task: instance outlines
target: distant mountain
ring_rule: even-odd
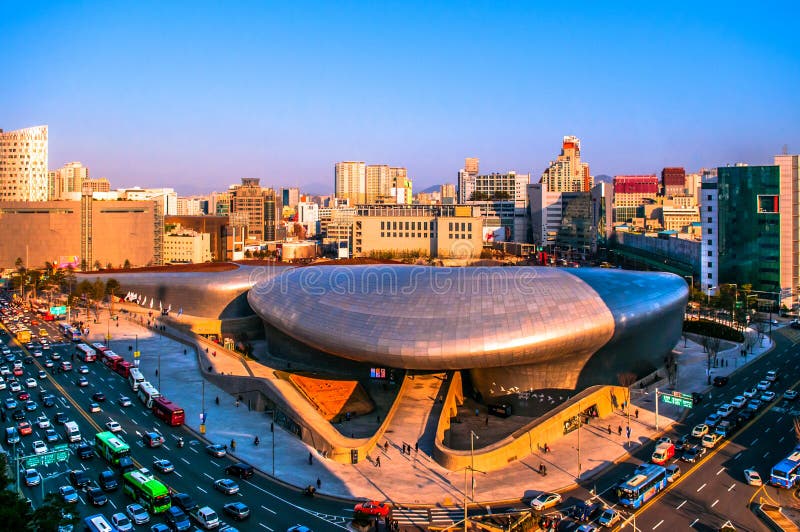
[[[300,185],[299,186],[302,194],[323,196],[324,195],[329,195],[333,194],[333,183],[328,183],[312,182]]]
[[[613,183],[613,176],[608,175],[604,174],[602,174],[594,176],[594,182],[596,183],[600,182],[609,183],[609,184]]]
[[[439,192],[440,190],[441,185],[433,185],[421,191],[417,191],[417,193],[428,193]]]

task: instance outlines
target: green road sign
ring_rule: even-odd
[[[26,468],[32,468],[41,465],[49,466],[55,463],[69,461],[69,448],[67,444],[60,444],[55,446],[54,446],[52,450],[46,453],[22,457],[22,460]]]
[[[50,314],[54,315],[64,315],[67,313],[66,306],[52,306],[54,307],[50,307]]]
[[[676,392],[672,395],[666,394],[662,394],[661,399],[663,403],[677,406],[685,408],[693,408],[693,401],[691,395],[683,394]]]
[[[26,468],[33,468],[41,465],[41,456],[37,455],[29,456],[25,458],[23,462]]]

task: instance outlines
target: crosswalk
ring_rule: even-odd
[[[415,527],[424,528],[429,526],[436,527],[441,527],[453,525],[463,520],[463,509],[453,508],[433,508],[429,509],[417,508],[395,508],[392,513],[393,518],[401,528],[408,527]]]

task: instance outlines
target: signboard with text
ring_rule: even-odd
[[[693,408],[693,401],[692,396],[687,394],[683,394],[679,392],[673,392],[673,394],[661,394],[661,399],[663,403],[681,407],[686,408]]]
[[[51,315],[57,316],[62,315],[66,315],[67,311],[66,306],[52,306],[49,310]]]

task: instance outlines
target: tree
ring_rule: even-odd
[[[665,369],[667,373],[668,381],[670,385],[675,386],[677,383],[677,356],[674,350],[670,350],[665,357],[664,361]]]
[[[68,504],[56,493],[51,492],[46,495],[43,504],[33,512],[31,522],[33,530],[57,530],[60,525],[66,525],[71,524],[76,530],[80,523],[80,518],[75,505]]]
[[[707,361],[707,378],[708,384],[711,384],[711,369],[716,366],[717,355],[721,344],[721,338],[706,336],[704,339],[704,345],[706,349]]]
[[[763,346],[763,340],[768,330],[768,323],[764,320],[759,320],[755,322],[754,326],[758,334],[758,338],[760,342],[760,346]]]
[[[637,380],[637,375],[632,372],[624,372],[617,375],[618,381],[621,386],[625,387],[626,391],[626,405],[630,405],[630,388]]]
[[[745,352],[749,351],[751,354],[753,348],[758,340],[757,338],[757,334],[755,334],[749,331],[745,334],[744,343]]]
[[[14,482],[8,475],[9,468],[7,464],[6,454],[0,455],[0,486],[4,487],[0,491],[0,521],[4,530],[30,530],[30,525],[31,511],[25,500],[17,492],[12,490]]]
[[[131,263],[129,259],[125,259],[123,266],[124,269],[130,269],[131,267]]]

